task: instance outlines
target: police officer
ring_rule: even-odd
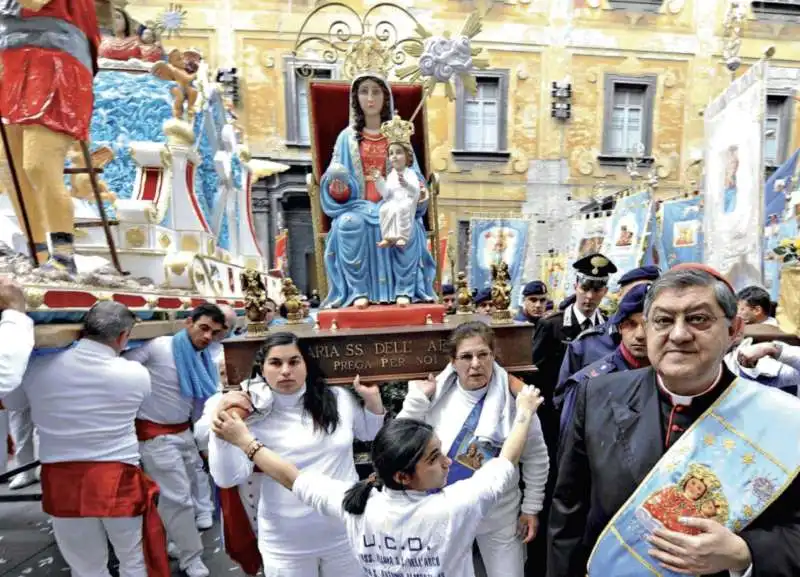
[[[455,287],[451,284],[443,284],[441,288],[441,301],[446,307],[446,314],[450,315],[456,313],[456,306]]]
[[[474,298],[474,302],[477,314],[490,315],[494,312],[494,305],[492,301],[491,292],[491,288],[483,288],[477,292]]]
[[[601,325],[593,327],[582,333],[569,345],[560,368],[558,379],[558,387],[562,387],[568,378],[575,373],[616,350],[619,343],[619,337],[613,324],[605,323]],[[655,281],[660,275],[660,270],[654,266],[644,266],[632,270],[621,276],[618,282],[620,289],[620,300],[635,286]]]
[[[534,333],[532,349],[532,363],[538,368],[534,378],[545,400],[538,412],[551,464],[556,462],[559,432],[559,416],[553,404],[554,391],[558,380],[558,373],[567,345],[584,330],[603,323],[605,319],[597,308],[607,292],[608,278],[618,269],[609,259],[600,253],[593,253],[573,263],[573,268],[577,271],[574,296],[575,301],[563,310],[540,320]],[[530,575],[544,575],[546,554],[546,536],[544,531],[535,539],[528,557],[534,561],[528,567]],[[556,467],[551,467],[546,494],[545,507],[539,515],[541,526],[547,526],[547,517],[549,513],[549,500],[555,480]]]
[[[574,407],[575,394],[580,384],[601,375],[644,367],[650,365],[647,352],[645,326],[643,312],[645,299],[650,283],[637,285],[628,291],[620,302],[618,310],[608,322],[620,337],[620,343],[614,351],[577,372],[556,388],[554,403],[561,411],[560,426],[561,432],[570,421]]]
[[[523,287],[522,294],[523,299],[522,304],[514,319],[515,321],[527,322],[536,325],[539,321],[547,312],[548,296],[548,289],[544,282],[539,280],[535,280],[528,283]]]

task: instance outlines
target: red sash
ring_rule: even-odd
[[[43,500],[42,509],[51,516],[65,518],[98,517],[143,517],[142,543],[148,577],[170,577],[171,573],[167,551],[166,532],[156,507],[159,488],[139,467],[121,462],[65,462],[42,465],[41,478]]]
[[[223,533],[226,552],[230,558],[237,562],[245,573],[249,575],[256,575],[262,567],[262,561],[258,547],[258,539],[252,528],[252,525],[242,502],[238,487],[224,489],[219,487],[219,499],[223,522]],[[256,467],[255,472],[260,472]]]
[[[135,425],[137,437],[140,442],[144,442],[163,435],[177,435],[190,428],[191,424],[189,421],[178,424],[161,424],[146,420],[136,418]]]

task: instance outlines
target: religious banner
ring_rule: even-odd
[[[616,290],[617,279],[625,273],[640,266],[643,260],[651,214],[653,204],[649,192],[645,191],[623,197],[617,200],[603,244],[601,252],[615,264],[618,270],[610,278],[609,286],[612,291]]]
[[[275,248],[274,252],[275,260],[275,268],[288,275],[288,231],[284,228],[275,238]]]
[[[661,268],[665,270],[682,263],[693,262],[702,263],[703,259],[704,240],[703,235],[703,199],[700,195],[693,197],[667,201],[663,203],[661,209],[660,244],[665,261]]]
[[[572,265],[577,260],[592,253],[601,251],[606,233],[606,229],[610,219],[606,217],[594,217],[590,215],[582,215],[573,221],[569,249],[565,262],[566,276],[564,287],[567,294],[571,293],[576,279],[576,272]]]
[[[704,114],[706,143],[705,148],[704,239],[704,262],[725,274],[737,290],[753,284],[761,284],[763,277],[763,249],[762,238],[764,222],[763,190],[764,176],[763,149],[768,64],[763,61],[755,64],[720,96],[708,106]]]
[[[479,290],[491,286],[492,279],[491,266],[502,261],[508,265],[512,288],[511,303],[519,302],[521,290],[520,284],[527,244],[528,221],[521,219],[473,219],[470,223],[471,234],[470,269],[470,286]]]
[[[567,290],[566,283],[566,258],[562,255],[555,255],[553,256],[543,257],[541,260],[542,264],[540,278],[547,286],[549,295],[556,306],[565,298]]]

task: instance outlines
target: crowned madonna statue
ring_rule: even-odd
[[[382,197],[381,190],[386,190],[386,179],[392,171],[390,160],[391,134],[404,132],[391,129],[394,106],[391,88],[386,79],[386,69],[362,70],[355,76],[350,86],[350,125],[341,131],[336,141],[331,162],[321,180],[321,204],[324,212],[332,221],[325,248],[325,263],[330,291],[322,307],[366,307],[371,303],[396,303],[403,306],[413,302],[431,302],[435,300],[433,285],[436,272],[436,264],[428,248],[423,218],[428,209],[429,197],[426,193],[425,180],[407,134],[395,143],[401,145],[396,155],[404,155],[402,175],[410,172],[413,177],[401,178],[404,188],[411,182],[420,188],[411,195],[414,200],[407,218],[390,207],[381,210],[385,203],[394,202],[392,196]],[[405,222],[396,238],[386,240],[382,234],[381,213],[386,217],[396,216]],[[384,59],[371,59],[373,64]]]

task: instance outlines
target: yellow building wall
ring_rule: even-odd
[[[531,161],[567,158],[566,182],[575,198],[586,198],[599,182],[613,187],[630,181],[624,169],[604,166],[596,159],[602,149],[605,73],[636,75],[652,74],[658,77],[654,108],[652,150],[660,182],[659,194],[667,198],[685,188],[689,162],[703,154],[703,108],[730,83],[731,77],[722,60],[721,49],[726,0],[665,0],[657,15],[611,9],[609,0],[396,0],[434,33],[458,32],[466,17],[475,9],[487,11],[483,29],[474,42],[487,49],[492,67],[509,69],[508,136],[509,162],[502,164],[467,166],[455,161],[451,154],[455,137],[455,106],[438,91],[427,103],[429,150],[433,169],[442,174],[441,219],[449,227],[471,215],[520,214],[522,204],[532,196],[527,174]],[[287,154],[282,142],[286,135],[283,57],[292,51],[299,28],[316,3],[309,0],[235,0],[208,2],[185,0],[181,4],[188,13],[187,27],[180,37],[164,40],[165,47],[199,47],[213,66],[239,67],[243,107],[239,113],[254,155]],[[772,44],[776,49],[773,65],[793,68],[800,66],[799,26],[783,22],[766,23],[749,14],[745,25],[740,74]],[[552,82],[569,77],[573,85],[572,118],[565,123],[550,118]],[[152,20],[170,2],[149,0],[129,4],[129,11],[140,21]],[[342,0],[360,14],[375,4],[377,0]],[[800,115],[795,114],[789,153],[800,143]]]

